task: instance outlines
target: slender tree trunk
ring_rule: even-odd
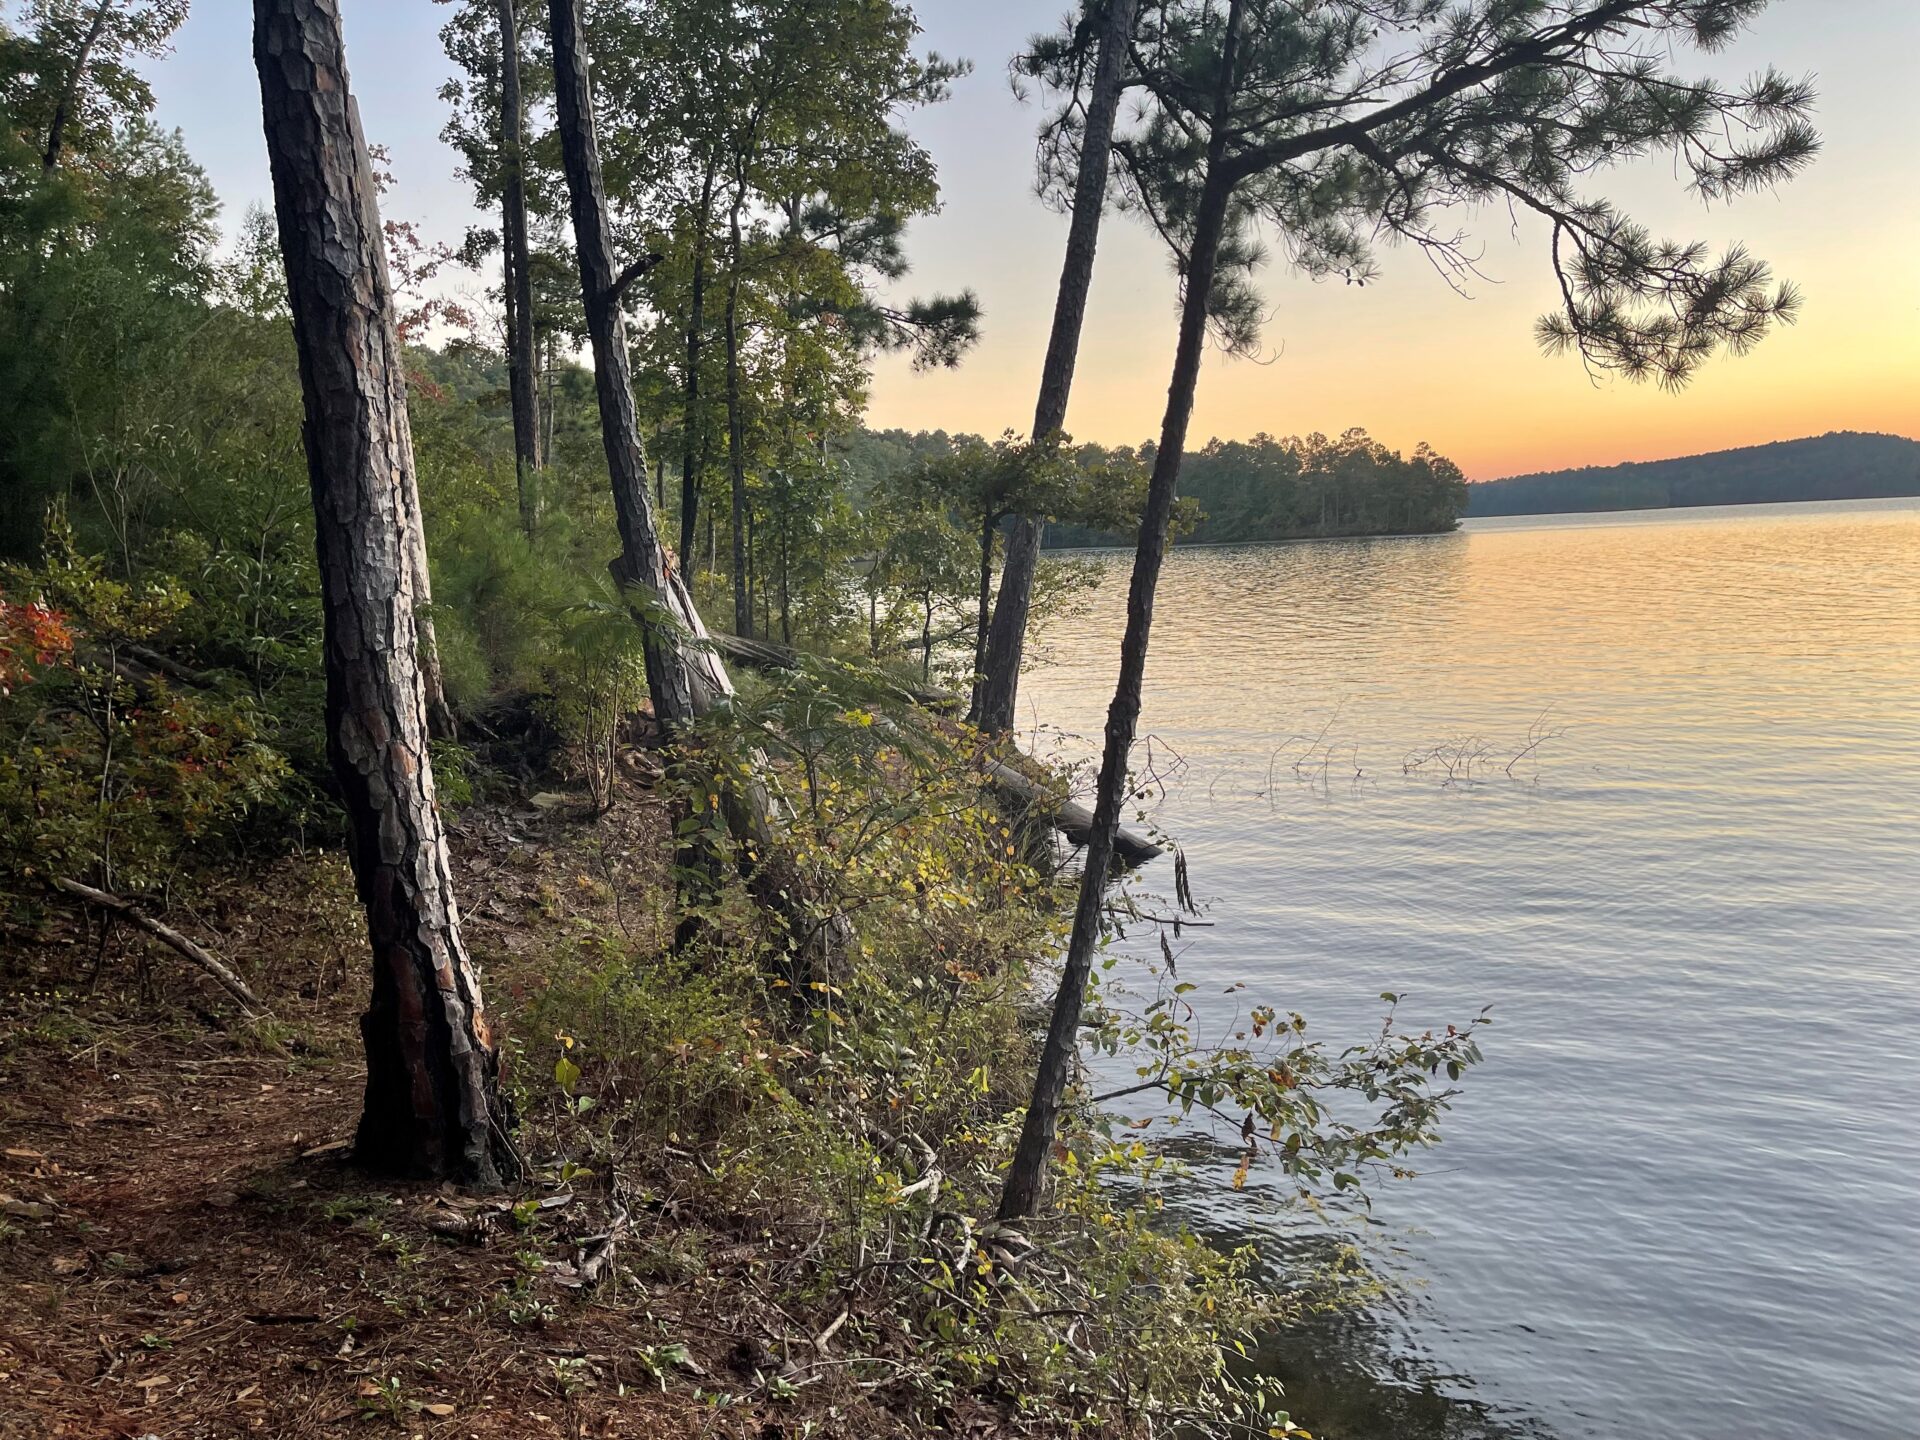
[[[645,457],[639,437],[624,319],[614,287],[616,274],[594,123],[587,56],[581,32],[579,0],[549,0],[559,134],[571,203],[585,312],[592,345],[598,403],[622,549],[612,568],[622,587],[634,587],[663,607],[671,599],[669,574],[647,489]],[[643,621],[645,663],[655,716],[668,731],[686,725],[697,715],[694,674],[680,637],[652,616]]]
[[[537,473],[542,466],[536,380],[535,338],[526,205],[524,107],[521,91],[519,30],[514,0],[497,0],[502,48],[501,123],[503,249],[507,297],[509,386],[515,444],[518,507],[523,532],[532,536],[538,517]]]
[[[556,338],[550,334],[545,341],[545,358],[542,368],[544,384],[544,403],[540,409],[544,424],[544,439],[541,449],[542,457],[551,457],[555,448],[557,407],[555,401],[555,354]]]
[[[573,213],[584,301],[594,351],[597,390],[623,548],[614,570],[623,583],[645,588],[674,621],[672,629],[651,623],[645,625],[647,668],[657,716],[671,732],[733,692],[682,578],[671,569],[654,528],[635,413],[623,320],[611,291],[615,274],[594,126],[587,57],[581,33],[580,0],[549,0],[559,130]],[[772,800],[758,778],[737,779],[718,774],[722,810],[736,846],[742,874],[757,903],[784,927],[790,982],[802,996],[817,957],[843,951],[851,936],[843,916],[819,919],[809,902],[819,887],[775,847]]]
[[[791,645],[792,641],[790,595],[791,544],[791,494],[786,492],[786,482],[782,481],[782,504],[778,545],[781,633],[783,643]]]
[[[745,430],[740,391],[738,310],[742,253],[741,214],[745,199],[745,179],[736,183],[729,223],[729,266],[724,328],[729,463],[733,589],[736,634],[752,638],[753,618],[747,589],[745,520],[747,508],[745,465]]]
[[[82,80],[93,51],[101,37],[114,0],[101,0],[94,12],[89,28],[67,77],[50,123],[47,142],[43,156],[43,175],[51,177],[56,170],[64,147],[64,134],[78,100]]]
[[[683,384],[683,421],[680,538],[679,552],[682,565],[691,573],[698,561],[695,546],[699,499],[699,475],[705,459],[700,409],[700,372],[704,343],[704,310],[708,256],[707,231],[715,179],[715,164],[710,158],[703,176],[698,213],[686,338],[686,366]]]
[[[406,532],[414,574],[413,581],[419,668],[425,695],[428,733],[435,740],[457,739],[457,720],[444,692],[442,667],[437,642],[423,511],[412,457],[409,416],[403,407],[399,417],[400,428],[406,433],[408,461],[399,474],[403,499],[411,516]]]
[[[1038,1210],[1061,1107],[1077,1050],[1084,998],[1102,928],[1109,869],[1128,785],[1129,756],[1137,728],[1157,584],[1168,540],[1176,487],[1206,337],[1208,308],[1232,185],[1223,162],[1244,0],[1231,0],[1223,42],[1205,176],[1189,253],[1176,357],[1132,573],[1119,677],[1108,714],[1092,829],[1087,838],[1083,874],[1068,950],[1022,1131],[1004,1185],[997,1214],[1005,1221],[1029,1217]]]
[[[1071,223],[1032,431],[1036,443],[1058,434],[1064,427],[1090,284],[1109,171],[1112,135],[1121,94],[1127,47],[1132,35],[1138,0],[1109,0],[1083,136]],[[974,721],[990,733],[1003,734],[1012,727],[1043,527],[1039,517],[1018,517],[1007,540],[1000,589],[974,707]]]
[[[980,552],[977,619],[975,628],[974,675],[971,691],[971,713],[978,716],[982,704],[991,618],[989,608],[992,603],[993,551],[998,517],[989,514],[984,517],[980,537]]]
[[[419,660],[417,509],[410,498],[413,461],[402,358],[366,141],[349,91],[336,0],[255,0],[255,52],[305,403],[305,435],[322,591],[328,749],[349,823],[351,862],[367,916],[374,963],[373,1000],[361,1023],[369,1074],[355,1152],[360,1161],[383,1171],[494,1186],[517,1170],[498,1086],[497,1059],[475,969],[463,946],[427,745],[427,696]]]

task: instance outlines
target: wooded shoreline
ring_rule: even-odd
[[[1283,546],[1355,539],[1421,539],[1442,537],[1460,532],[1467,516],[1446,527],[1422,530],[1362,531],[1237,540],[1173,541],[1170,550],[1196,550]],[[1063,555],[1131,554],[1131,547],[1119,542],[1099,544],[1073,545],[1042,544],[1042,552]]]

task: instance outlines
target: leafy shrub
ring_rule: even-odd
[[[137,586],[107,578],[98,560],[80,553],[58,514],[49,526],[47,557],[36,571],[8,571],[5,582],[18,598],[0,597],[0,662],[13,695],[0,720],[0,866],[16,881],[47,875],[83,876],[109,889],[148,891],[163,888],[191,851],[232,837],[236,821],[276,794],[288,772],[284,757],[264,742],[258,709],[250,700],[177,689],[165,671],[146,668],[144,642],[161,633],[188,604],[186,592],[172,581],[156,580]]]
[[[585,560],[573,550],[568,527],[557,521],[532,540],[501,515],[475,513],[449,532],[437,570],[435,615],[448,690],[457,703],[478,707],[491,695],[514,692],[537,697],[564,741],[568,768],[586,784],[597,809],[611,805],[617,751],[630,718],[646,695],[641,633],[603,566]]]
[[[679,808],[714,844],[726,843],[714,782],[750,763],[783,816],[784,873],[806,878],[811,910],[855,917],[850,942],[807,969],[790,965],[793,939],[731,888],[683,897],[707,922],[700,941],[661,956],[619,934],[587,933],[564,942],[546,964],[522,1075],[524,1112],[549,1114],[565,1173],[619,1172],[622,1186],[658,1186],[733,1223],[797,1236],[806,1261],[782,1272],[783,1303],[850,1308],[847,1362],[899,1412],[938,1425],[967,1394],[989,1396],[1019,1415],[1100,1428],[1151,1420],[1208,1433],[1287,1433],[1271,1397],[1229,1364],[1247,1329],[1276,1313],[1250,1281],[1250,1254],[1223,1255],[1166,1221],[1151,1182],[1164,1162],[1134,1135],[1116,1136],[1091,1110],[1075,1114],[1064,1133],[1055,1212],[1027,1235],[991,1219],[1034,1059],[1031,997],[1061,938],[1061,883],[1025,865],[1009,826],[982,797],[978,740],[888,699],[891,681],[871,671],[814,663],[748,692],[708,727]],[[796,1355],[788,1382],[822,1378]]]

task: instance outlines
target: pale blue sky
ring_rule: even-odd
[[[1573,363],[1540,358],[1529,337],[1531,318],[1552,299],[1538,236],[1498,215],[1479,217],[1491,283],[1471,302],[1454,297],[1417,258],[1393,255],[1381,283],[1362,292],[1268,272],[1264,286],[1275,311],[1264,362],[1209,360],[1194,421],[1197,435],[1367,427],[1396,446],[1429,439],[1480,477],[1552,464],[1669,454],[1845,427],[1920,433],[1920,159],[1919,0],[1777,0],[1731,54],[1683,66],[1737,76],[1767,63],[1818,74],[1827,152],[1810,174],[1785,191],[1707,213],[1651,166],[1608,187],[1658,230],[1714,242],[1744,239],[1807,291],[1807,318],[1746,359],[1717,366],[1679,398],[1621,385],[1592,386]],[[920,376],[884,362],[876,378],[872,422],[993,432],[1028,423],[1065,224],[1031,196],[1033,109],[1012,99],[1004,65],[1021,40],[1065,7],[1008,0],[927,0],[918,6],[927,45],[977,63],[950,103],[915,118],[914,128],[939,161],[947,208],[910,232],[914,289],[975,288],[986,306],[985,342],[957,373]],[[438,132],[445,116],[436,94],[449,69],[436,37],[446,9],[427,0],[342,0],[352,76],[370,136],[392,148],[397,185],[386,201],[391,214],[420,220],[428,236],[456,242],[475,212]],[[1088,439],[1136,441],[1153,433],[1162,401],[1173,319],[1173,283],[1156,241],[1122,218],[1105,233],[1070,429]],[[162,121],[181,128],[227,204],[229,221],[269,192],[245,0],[196,0],[173,57],[153,71]]]

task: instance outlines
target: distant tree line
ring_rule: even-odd
[[[1610,511],[1633,509],[1895,497],[1920,494],[1920,442],[1892,435],[1852,432],[1831,432],[1821,436],[1672,459],[1524,475],[1469,485],[1468,513],[1474,516]]]
[[[1190,543],[1236,543],[1323,537],[1447,532],[1457,527],[1470,490],[1458,466],[1423,443],[1408,457],[1354,428],[1332,439],[1320,433],[1281,439],[1263,433],[1245,441],[1212,440],[1184,456],[1178,483],[1180,538]],[[864,431],[844,442],[848,460],[861,484],[879,485],[888,473],[978,443],[972,436],[898,430]],[[1044,535],[1048,547],[1069,548],[1128,544],[1126,533],[1070,517],[1054,516]],[[1082,467],[1151,470],[1157,447],[1150,441],[1138,447],[1076,446]]]

